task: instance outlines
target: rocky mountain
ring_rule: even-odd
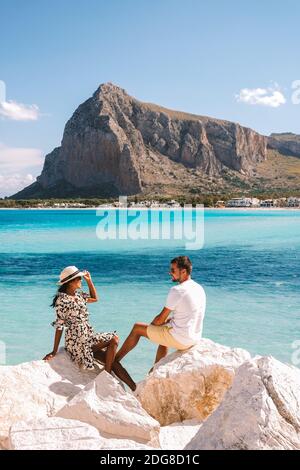
[[[11,197],[16,199],[29,198],[89,196],[113,196],[157,192],[161,194],[173,192],[176,188],[183,192],[195,187],[200,191],[208,188],[212,190],[228,183],[228,174],[244,179],[250,178],[254,175],[257,164],[264,161],[267,155],[267,138],[248,128],[232,122],[165,109],[157,105],[141,102],[127,94],[126,91],[110,83],[101,84],[91,98],[80,105],[66,125],[61,145],[46,156],[42,172],[37,181]]]
[[[300,135],[292,133],[272,133],[268,139],[268,147],[272,149],[278,150],[281,154],[286,155],[294,156],[296,157],[300,157]]]

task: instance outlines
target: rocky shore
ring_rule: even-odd
[[[257,450],[276,449],[300,449],[300,369],[283,363],[272,357],[251,356],[247,351],[237,348],[230,348],[203,338],[198,345],[186,352],[175,352],[160,361],[138,386],[134,394],[124,389],[117,379],[101,370],[101,365],[94,371],[81,371],[69,358],[63,348],[52,361],[46,362],[39,360],[12,366],[0,366],[0,448],[10,450],[33,449],[180,449],[225,449],[229,450],[242,449]]]

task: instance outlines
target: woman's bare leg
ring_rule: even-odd
[[[118,345],[119,340],[117,336],[113,336],[111,340],[106,342],[100,342],[94,345],[92,349],[94,353],[98,351],[100,351],[106,348],[105,363],[105,370],[109,373],[111,373],[112,367],[113,362],[114,362]]]
[[[112,368],[115,374],[133,391],[137,390],[136,389],[136,384],[131,377],[125,368],[117,361],[116,360],[113,364]]]
[[[119,338],[117,336],[113,336],[113,337],[109,343],[109,345],[107,349],[106,354],[105,370],[109,373],[111,373],[112,367],[115,360],[115,358],[119,342]]]
[[[135,383],[129,374],[126,370],[119,362],[115,361],[112,366],[112,369],[119,379],[125,383],[132,391],[135,391],[136,387]],[[106,352],[101,350],[99,350],[94,352],[94,357],[99,360],[103,363],[105,364],[106,360]]]

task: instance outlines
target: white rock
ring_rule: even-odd
[[[195,419],[191,420],[187,420],[183,422],[179,423],[175,423],[171,425],[162,427],[161,426],[159,440],[160,438],[160,445],[163,450],[182,450],[192,439],[197,433],[201,427],[202,423]]]
[[[10,429],[9,442],[9,448],[12,450],[104,450],[127,449],[150,449],[152,448],[141,444],[134,441],[117,439],[107,439],[101,436],[96,428],[80,421],[54,417],[48,418],[47,417],[26,421],[21,421],[14,424]]]
[[[300,449],[300,369],[284,364],[271,357],[256,357],[252,360],[245,362],[238,370],[232,387],[226,394],[223,401],[216,411],[209,417],[200,430],[185,448],[190,450],[197,449],[219,450],[226,449],[266,450],[275,449]]]
[[[176,352],[168,356],[155,365],[152,373],[143,381],[139,383],[135,394],[140,401],[144,409],[164,426],[189,419],[195,418],[202,421],[206,419],[220,403],[227,389],[231,386],[235,371],[242,363],[250,358],[250,354],[242,349],[233,349],[213,342],[207,339],[202,339],[198,345],[185,352]]]
[[[151,447],[149,446],[133,440],[125,439],[119,439],[113,438],[115,439],[107,439],[103,440],[103,445],[102,450],[154,450],[158,451],[157,447]]]
[[[148,442],[155,446],[159,446],[159,434],[160,426],[158,422],[148,415],[139,402],[131,393],[124,391],[115,378],[105,371],[103,371],[68,403],[57,414],[57,416],[81,420],[94,426],[103,434],[110,435]]]
[[[46,417],[25,421],[19,421],[11,426],[9,436],[9,449],[14,450],[39,449],[80,449],[84,448],[88,449],[101,448],[101,441],[99,433],[96,428],[76,420],[68,420],[61,418],[51,418]]]
[[[68,397],[72,397],[78,393],[85,385],[95,378],[99,370],[91,371],[81,371],[70,359],[67,353],[62,348],[55,358],[47,362],[42,360],[24,363],[14,366],[0,366],[0,444],[6,448],[9,428],[15,422],[21,420],[26,420],[35,417],[51,416],[67,402]]]

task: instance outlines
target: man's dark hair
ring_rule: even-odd
[[[190,275],[192,271],[192,265],[191,261],[188,256],[180,256],[173,259],[172,258],[171,264],[175,263],[179,269],[186,269],[187,273]]]

